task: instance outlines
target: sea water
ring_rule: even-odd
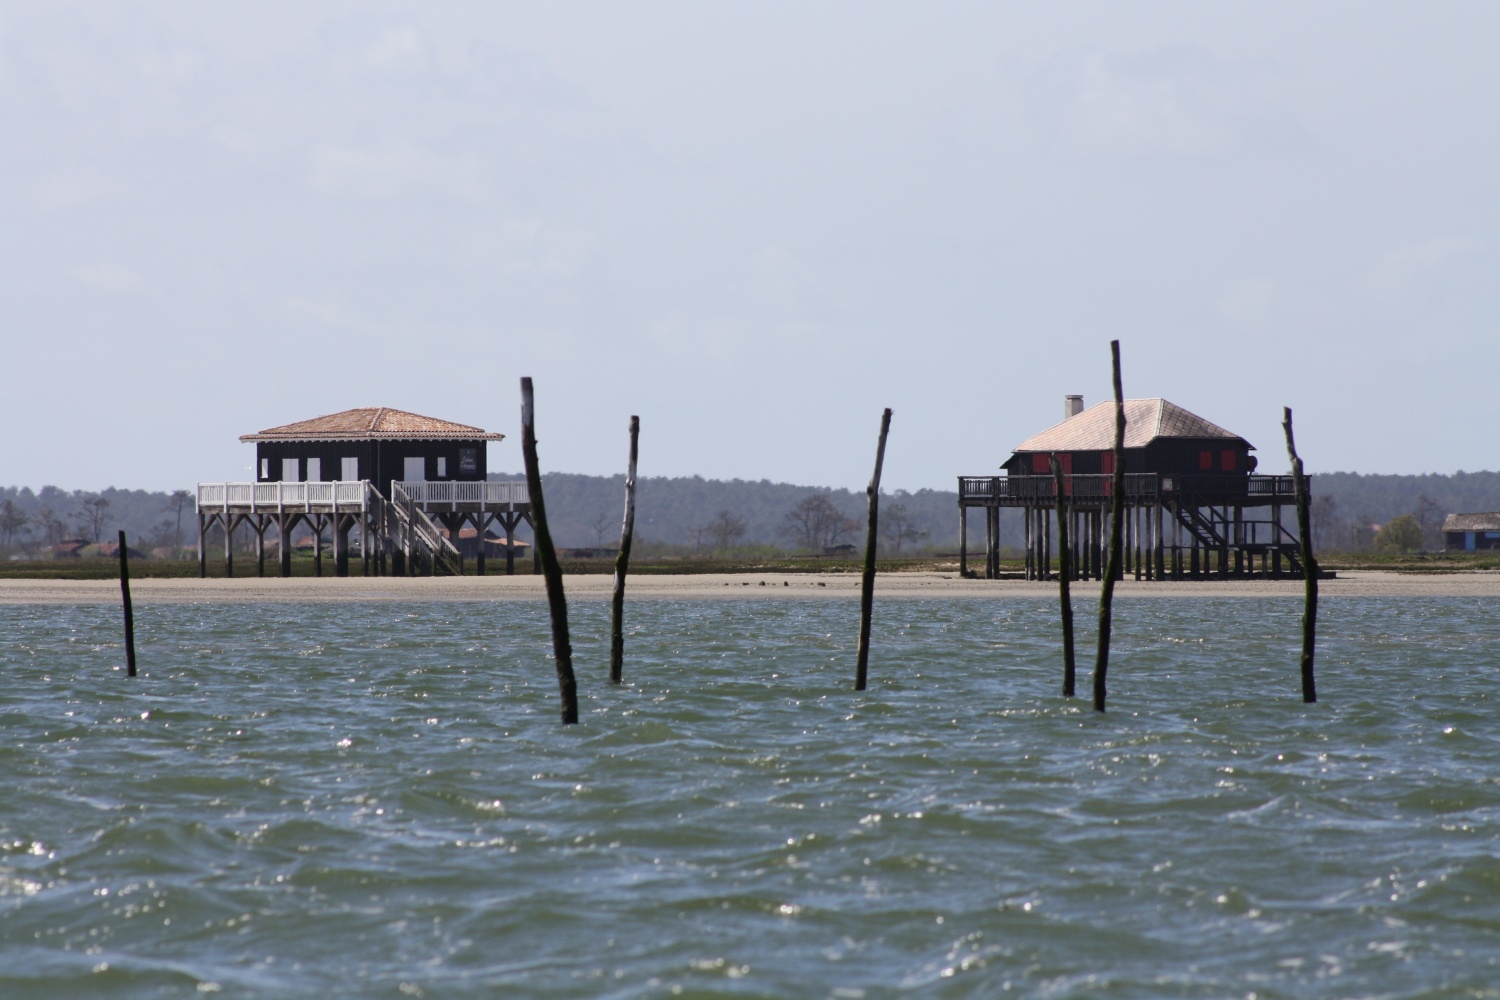
[[[857,604],[842,600],[630,602],[624,687],[607,684],[607,606],[572,606],[582,724],[562,727],[545,604],[464,603],[139,606],[140,677],[124,676],[118,608],[95,606],[0,607],[0,997],[838,997],[1500,997],[1500,727],[1494,691],[1500,644],[1496,602],[1480,599],[1337,599],[1322,604],[1317,705],[1300,701],[1298,600],[1236,598],[1117,601],[1108,713],[1060,696],[1062,666],[1053,600],[883,600],[877,603],[869,691],[852,691]],[[1080,692],[1087,694],[1092,660],[1091,607],[1080,603]]]

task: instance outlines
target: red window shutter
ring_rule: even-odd
[[[1040,453],[1034,453],[1032,457],[1032,470],[1034,474],[1050,474],[1050,467],[1048,455]]]
[[[1114,460],[1114,455],[1112,451],[1102,453],[1101,458],[1101,470],[1104,475],[1112,475],[1115,467]]]
[[[1071,453],[1065,453],[1060,456],[1060,463],[1063,473],[1067,476],[1072,476],[1072,471],[1073,457]]]
[[[1233,450],[1223,450],[1221,454],[1221,470],[1226,471],[1236,471],[1236,452]]]
[[[1199,467],[1201,471],[1211,471],[1213,467],[1213,459],[1212,450],[1200,450],[1199,461]]]

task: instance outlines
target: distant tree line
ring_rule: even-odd
[[[864,492],[758,481],[654,477],[638,481],[637,541],[676,546],[687,552],[720,552],[765,547],[816,552],[862,542],[866,503]],[[1313,475],[1313,526],[1315,546],[1324,551],[1409,551],[1441,549],[1441,522],[1451,512],[1500,511],[1500,472],[1461,472],[1450,475],[1397,476],[1330,473]],[[164,556],[185,555],[196,544],[192,491],[155,492],[109,489],[93,492],[45,486],[40,490],[0,486],[0,554],[41,557],[68,539],[109,540],[120,527],[129,533],[132,547]],[[608,477],[551,472],[545,478],[550,518],[558,544],[573,547],[606,547],[617,542],[623,501],[624,475]],[[881,508],[881,544],[887,553],[955,552],[958,544],[957,496],[953,490],[896,491],[884,495]],[[1021,546],[1019,515],[1001,518],[1001,546]],[[971,517],[971,547],[978,547],[983,521]],[[521,474],[491,474],[492,480],[520,480]]]
[[[7,557],[47,557],[64,546],[96,545],[102,541],[113,541],[119,529],[127,531],[131,547],[165,558],[181,558],[196,541],[193,492],[184,489],[170,492],[131,491],[111,488],[101,491],[65,491],[53,486],[45,486],[38,492],[28,488],[0,487],[0,553]]]

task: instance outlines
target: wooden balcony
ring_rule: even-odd
[[[280,482],[241,482],[197,483],[196,508],[201,513],[360,513],[379,506],[381,499],[366,480],[350,481]]]
[[[428,513],[529,511],[529,490],[526,482],[442,481],[395,481],[392,485],[393,497],[404,497],[418,508]]]
[[[1127,473],[1124,477],[1125,501],[1130,504],[1160,504],[1175,501],[1196,506],[1217,505],[1260,506],[1295,502],[1293,477],[1289,475],[1161,475],[1154,473]],[[1055,478],[1048,475],[958,477],[959,505],[966,507],[1049,507],[1055,505],[1056,493]],[[1113,477],[1109,475],[1078,475],[1064,476],[1065,490],[1071,505],[1078,507],[1108,506],[1113,488]],[[1310,487],[1310,476],[1303,480]]]

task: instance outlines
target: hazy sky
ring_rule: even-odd
[[[253,452],[237,435],[354,406],[386,404],[510,434],[490,451],[491,469],[519,469],[518,376],[536,378],[543,468],[603,475],[623,470],[628,415],[642,415],[641,473],[859,486],[868,478],[881,407],[895,408],[885,484],[952,489],[955,475],[993,470],[1017,442],[1060,418],[1064,393],[1109,394],[1108,340],[1122,340],[1128,396],[1164,396],[1251,439],[1267,471],[1284,468],[1280,407],[1295,407],[1301,450],[1313,471],[1413,472],[1500,468],[1500,218],[1500,3],[530,3],[0,3],[0,485],[167,488],[249,475]]]

